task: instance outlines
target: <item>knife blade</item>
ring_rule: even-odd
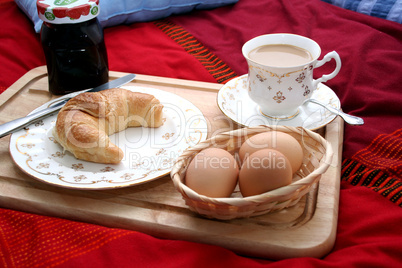
[[[21,129],[29,125],[47,117],[55,113],[61,109],[65,104],[68,100],[82,93],[87,92],[98,92],[106,89],[119,87],[131,81],[135,78],[135,74],[128,74],[128,75],[121,77],[103,84],[94,88],[68,94],[52,101],[52,105],[29,115],[21,118],[16,119],[0,125],[0,138],[4,137]]]

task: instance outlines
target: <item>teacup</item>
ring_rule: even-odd
[[[245,43],[242,48],[242,52],[248,63],[248,93],[251,100],[258,104],[262,113],[266,116],[276,119],[289,119],[295,116],[299,113],[299,107],[303,104],[305,100],[309,99],[319,83],[328,81],[333,78],[339,73],[341,66],[341,61],[339,55],[334,51],[330,52],[324,56],[322,60],[318,60],[321,53],[321,48],[316,42],[310,39],[299,35],[291,34],[269,34],[256,37]],[[313,70],[331,60],[332,59],[336,60],[336,67],[333,72],[318,79],[313,79]]]

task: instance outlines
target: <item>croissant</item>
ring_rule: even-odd
[[[123,159],[124,155],[123,151],[109,140],[109,135],[119,132],[129,127],[158,127],[162,125],[162,113],[163,105],[153,95],[135,92],[119,88],[115,88],[93,93],[83,93],[69,100],[63,108],[59,112],[55,126],[53,130],[53,135],[57,142],[61,144],[64,149],[73,153],[76,158],[93,162],[109,164],[118,163]]]

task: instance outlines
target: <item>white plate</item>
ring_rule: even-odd
[[[141,87],[123,87],[132,91],[149,93],[158,98],[163,105],[164,123],[160,128],[130,128],[110,136],[112,142],[121,148],[125,155],[120,164],[99,164],[76,159],[69,151],[63,152],[63,148],[53,139],[52,130],[56,121],[57,115],[51,116],[13,134],[10,140],[10,153],[16,164],[24,171],[40,181],[62,187],[82,189],[106,189],[132,186],[159,178],[169,173],[176,159],[186,148],[206,139],[208,132],[207,122],[201,111],[191,103],[183,98],[174,94],[157,89]],[[49,103],[37,108],[34,112],[47,107]]]
[[[261,125],[281,125],[298,127],[300,126],[312,130],[320,128],[326,125],[337,117],[324,108],[316,104],[310,103],[305,104],[299,108],[299,114],[291,119],[281,120],[277,120],[264,116],[260,111],[258,105],[249,98],[247,86],[247,74],[231,80],[220,89],[217,96],[217,102],[219,107],[224,114],[239,125],[250,127]],[[313,93],[311,98],[316,99],[335,108],[340,109],[340,100],[332,90],[321,82]]]

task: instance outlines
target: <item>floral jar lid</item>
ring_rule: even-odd
[[[37,0],[37,7],[39,18],[44,21],[54,24],[75,23],[84,22],[96,17],[99,13],[99,0]]]

